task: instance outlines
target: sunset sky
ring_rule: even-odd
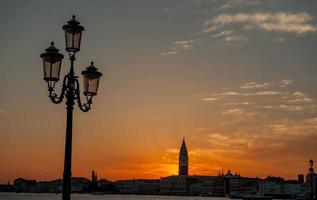
[[[67,59],[62,27],[74,14],[84,27],[81,50],[77,56],[75,70],[82,80],[80,73],[92,60],[103,74],[97,95],[93,100],[92,111],[83,114],[76,106],[74,116],[73,149],[73,176],[89,177],[92,170],[96,170],[99,178],[113,180],[135,178],[159,178],[177,173],[179,149],[184,136],[189,150],[189,173],[199,175],[217,175],[219,171],[231,170],[250,177],[282,176],[294,180],[299,173],[307,173],[308,159],[317,159],[317,1],[313,0],[153,0],[97,0],[87,1],[1,0],[0,5],[0,98],[0,183],[5,183],[18,177],[41,180],[61,178],[63,169],[66,115],[65,104],[55,105],[47,97],[47,86],[43,78],[42,63],[40,55],[52,40]],[[61,77],[69,70],[69,62],[64,58]],[[56,85],[59,92],[61,83]]]

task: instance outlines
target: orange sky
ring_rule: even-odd
[[[73,175],[89,177],[92,170],[96,170],[100,178],[113,180],[135,178],[157,178],[177,173],[178,152],[183,137],[185,137],[189,153],[190,174],[217,175],[220,170],[238,172],[243,176],[262,177],[269,175],[295,179],[298,173],[306,173],[309,158],[317,160],[317,78],[316,58],[317,46],[317,3],[309,1],[256,1],[250,5],[247,1],[145,1],[96,1],[89,3],[83,0],[50,2],[46,1],[19,2],[14,1],[0,2],[1,45],[0,54],[0,113],[0,182],[5,183],[19,177],[41,180],[61,178],[63,167],[66,111],[65,104],[55,105],[49,101],[43,76],[40,55],[52,40],[67,58],[62,27],[74,12],[85,29],[80,50],[74,67],[77,75],[93,60],[102,74],[98,95],[93,100],[92,111],[83,114],[75,107],[73,142]],[[64,58],[61,77],[69,70],[69,62]],[[61,83],[56,85],[59,92]]]

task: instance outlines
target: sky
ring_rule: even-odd
[[[197,175],[216,175],[221,171],[230,170],[249,177],[281,176],[293,180],[299,173],[307,174],[308,159],[317,159],[317,55],[317,2],[310,0],[176,0],[137,0],[133,1],[113,0],[104,1],[100,0],[84,1],[2,0],[0,4],[0,75],[0,183],[6,183],[18,177],[41,180],[61,179],[63,168],[66,112],[64,103],[56,105],[49,101],[40,55],[52,40],[64,56],[61,77],[67,73],[69,66],[62,27],[74,14],[84,27],[81,50],[76,56],[75,71],[81,81],[80,72],[93,61],[102,74],[98,94],[93,100],[92,111],[83,114],[76,106],[74,113],[73,152],[73,176],[90,176],[92,170],[97,171],[98,177],[113,180],[137,178],[159,178],[177,173],[179,149],[184,136],[189,150],[189,173]],[[60,92],[61,82],[57,82],[56,91]]]

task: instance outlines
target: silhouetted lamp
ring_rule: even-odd
[[[75,15],[73,15],[72,18],[72,20],[68,21],[63,27],[63,29],[65,32],[66,50],[69,52],[77,52],[80,50],[80,46],[81,42],[82,31],[84,31],[84,27],[80,25],[80,21],[79,23],[75,18]]]
[[[92,97],[96,95],[97,93],[98,88],[99,84],[99,80],[102,75],[102,73],[98,71],[98,69],[94,66],[94,62],[91,62],[91,65],[89,66],[84,70],[80,73],[83,75],[83,92],[85,96]]]
[[[44,50],[46,51],[40,55],[43,60],[44,79],[48,85],[49,94],[48,95],[51,101],[56,104],[62,103],[65,97],[66,111],[67,111],[66,124],[65,154],[64,160],[63,183],[63,189],[62,200],[70,200],[71,196],[71,179],[72,175],[71,171],[72,157],[72,146],[73,114],[74,106],[76,102],[80,110],[87,113],[91,108],[92,101],[92,97],[96,95],[99,84],[99,80],[102,75],[102,73],[98,71],[93,62],[91,62],[91,65],[82,71],[84,86],[83,92],[86,97],[86,102],[81,102],[80,86],[78,78],[75,74],[74,65],[76,54],[80,49],[82,31],[84,31],[84,27],[76,20],[73,14],[72,20],[68,21],[67,24],[62,27],[65,32],[66,50],[69,54],[70,65],[69,72],[64,76],[60,94],[55,93],[55,84],[60,78],[60,73],[62,61],[64,57],[54,45],[53,41],[50,47]]]
[[[54,42],[51,42],[51,46],[48,48],[44,50],[46,51],[39,56],[43,59],[43,65],[44,79],[48,84],[49,89],[50,89],[54,88],[55,84],[59,79],[61,66],[62,60],[64,58],[63,54],[59,53],[59,50],[54,46]]]

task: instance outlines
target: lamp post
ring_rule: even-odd
[[[63,28],[65,32],[66,50],[69,54],[70,66],[70,70],[67,75],[64,76],[60,95],[55,94],[55,85],[59,80],[60,72],[63,56],[55,46],[53,42],[51,42],[51,46],[44,51],[40,56],[43,60],[44,79],[47,83],[48,87],[49,97],[53,103],[58,104],[62,102],[65,96],[66,100],[67,119],[66,128],[65,155],[64,163],[63,182],[63,191],[62,200],[70,200],[71,186],[71,170],[72,148],[72,134],[73,112],[73,107],[76,101],[81,111],[88,112],[91,108],[92,100],[93,96],[97,95],[97,92],[99,84],[99,80],[102,75],[102,73],[98,71],[93,62],[86,69],[82,71],[83,79],[83,93],[86,98],[86,102],[82,104],[81,100],[78,77],[74,75],[74,62],[76,53],[80,51],[81,37],[84,27],[76,20],[74,14],[72,18]]]

